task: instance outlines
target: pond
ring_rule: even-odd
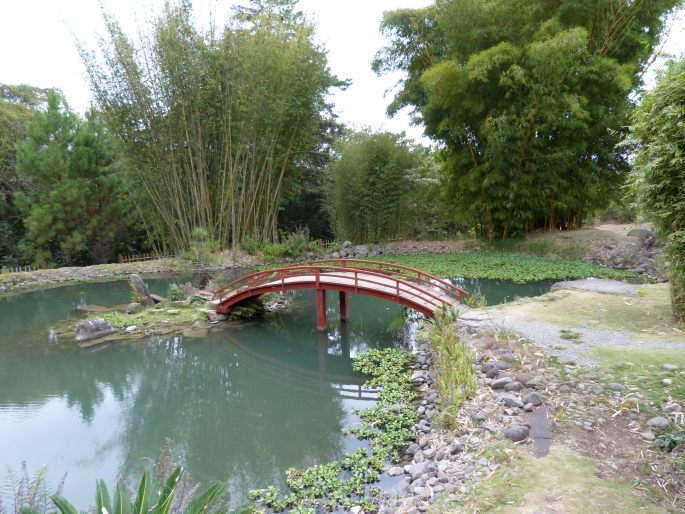
[[[16,471],[24,460],[32,471],[47,464],[49,479],[55,487],[66,472],[63,494],[82,510],[92,505],[97,477],[112,485],[119,475],[134,479],[169,444],[194,480],[206,483],[214,479],[227,482],[233,506],[244,502],[251,488],[283,484],[285,469],[335,460],[361,443],[341,430],[356,420],[352,409],[373,403],[374,393],[360,387],[364,379],[351,371],[351,359],[366,349],[407,344],[395,328],[403,309],[397,305],[372,298],[352,295],[350,299],[350,322],[339,324],[336,301],[329,301],[329,332],[323,336],[316,331],[314,298],[311,292],[294,293],[294,309],[235,327],[221,327],[201,338],[163,337],[107,345],[88,350],[77,348],[72,341],[60,341],[52,330],[57,322],[76,315],[73,307],[91,304],[109,306],[129,302],[130,294],[127,281],[70,285],[0,299],[0,466],[11,465]],[[151,291],[163,294],[172,279],[149,280]],[[492,296],[502,285],[480,283],[481,293]],[[521,289],[507,293],[525,295]]]

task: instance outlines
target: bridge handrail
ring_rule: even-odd
[[[421,277],[427,277],[430,284],[446,292],[451,291],[456,292],[460,300],[465,296],[470,295],[467,291],[453,284],[448,281],[418,269],[403,265],[381,261],[339,258],[337,259],[327,259],[310,261],[306,264],[313,265],[320,265],[337,262],[344,263],[341,267],[349,267],[346,263],[360,264],[372,266],[376,266],[378,270],[386,270],[390,273],[401,276],[405,278],[414,279],[411,275],[394,271],[397,270],[409,271],[416,274],[419,285],[422,283]],[[284,266],[285,267],[291,267],[298,266],[300,263]],[[360,266],[352,266],[362,269],[367,269]]]
[[[362,279],[363,283],[380,285],[386,288],[391,287],[386,283],[368,279],[368,275],[396,280],[397,297],[401,290],[422,298],[432,304],[441,303],[447,303],[444,298],[421,286],[423,285],[438,289],[450,297],[462,302],[464,296],[469,294],[459,287],[432,275],[410,267],[377,261],[369,261],[348,259],[330,259],[305,263],[299,263],[261,271],[246,275],[237,279],[215,292],[221,305],[229,292],[235,292],[234,296],[245,290],[254,289],[266,284],[280,281],[285,288],[285,278],[309,275],[315,274],[318,285],[322,270],[328,278],[351,278],[340,273],[354,273],[355,287],[359,286],[359,273],[363,273],[366,277]],[[398,270],[415,273],[416,276],[409,275]],[[374,268],[360,266],[356,264],[372,265]],[[340,266],[331,266],[330,263],[340,263]],[[400,284],[406,286],[402,290]]]

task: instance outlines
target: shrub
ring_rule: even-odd
[[[184,294],[177,284],[171,284],[168,288],[166,294],[167,299],[171,301],[181,301],[185,299],[185,295]]]
[[[250,255],[256,255],[260,248],[260,240],[257,236],[247,235],[241,239],[240,245],[242,249]]]

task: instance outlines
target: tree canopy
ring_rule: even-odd
[[[22,246],[27,257],[39,264],[80,264],[92,262],[109,262],[130,236],[129,230],[136,222],[135,210],[125,189],[122,174],[117,172],[116,161],[111,142],[95,113],[90,112],[84,121],[65,106],[62,97],[51,91],[47,97],[47,109],[35,113],[28,127],[27,139],[17,145],[17,172],[31,182],[30,190],[16,193],[15,202],[22,214],[26,232]]]
[[[401,70],[407,73],[389,110],[391,114],[409,105],[417,121],[424,123],[428,135],[442,144],[444,184],[459,221],[472,225],[486,238],[509,238],[537,228],[569,228],[579,226],[587,215],[613,197],[629,169],[626,153],[619,145],[625,135],[632,107],[629,94],[640,84],[641,75],[660,38],[664,16],[682,2],[675,0],[638,1],[618,0],[437,0],[433,6],[416,10],[403,9],[386,13],[382,26],[391,43],[379,52],[373,66],[378,73]]]
[[[329,170],[330,189],[329,200],[336,234],[340,237],[360,242],[388,240],[409,234],[413,236],[418,224],[425,228],[432,220],[431,209],[426,207],[426,200],[437,181],[431,181],[434,162],[426,149],[412,144],[404,136],[385,132],[356,132],[342,140],[338,148],[339,156],[331,164]]]
[[[632,131],[638,147],[634,175],[638,185],[638,197],[666,239],[666,250],[669,257],[669,270],[673,316],[678,321],[685,322],[685,153],[685,127],[683,123],[685,116],[685,59],[671,64],[660,76],[654,89],[647,93],[635,115]]]
[[[193,230],[201,227],[223,246],[238,243],[245,234],[267,239],[277,236],[277,216],[287,192],[292,192],[319,141],[326,106],[325,95],[338,81],[328,71],[326,53],[313,42],[314,27],[296,9],[294,0],[255,0],[247,7],[238,9],[226,25],[201,32],[193,24],[190,2],[169,3],[151,23],[151,32],[136,43],[124,34],[115,19],[105,15],[107,32],[99,47],[99,55],[82,49],[95,99],[111,132],[116,136],[145,197],[156,214],[147,221],[177,251],[189,247]]]

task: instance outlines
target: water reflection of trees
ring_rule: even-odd
[[[85,351],[68,344],[29,344],[18,349],[13,346],[11,357],[0,360],[0,405],[36,405],[55,397],[65,398],[68,404],[77,408],[86,423],[92,422],[109,389],[121,409],[116,438],[93,450],[94,455],[112,451],[122,454],[124,472],[138,473],[144,457],[156,457],[166,437],[173,439],[179,455],[196,478],[227,480],[232,493],[244,493],[252,487],[281,482],[284,469],[290,466],[304,466],[336,458],[343,452],[342,424],[346,416],[345,404],[338,391],[340,386],[359,385],[364,379],[351,372],[351,357],[367,348],[390,344],[392,339],[385,329],[394,314],[369,310],[351,325],[341,324],[320,339],[313,322],[313,309],[308,307],[286,315],[278,315],[244,327],[211,334],[206,340],[171,338],[141,343],[119,343],[96,350]]]

